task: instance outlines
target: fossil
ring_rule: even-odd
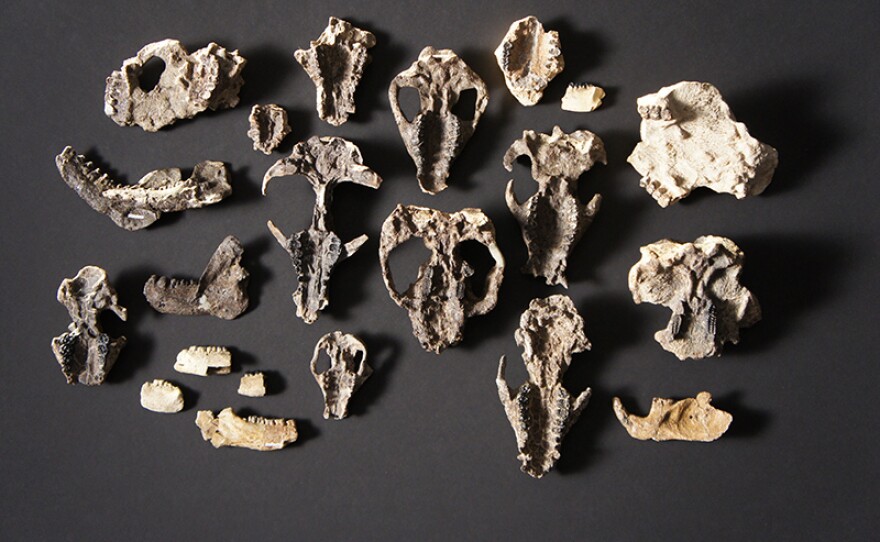
[[[730,193],[739,199],[760,194],[769,185],[778,162],[777,150],[750,136],[745,125],[736,121],[728,105],[724,102],[718,89],[709,83],[693,82],[681,82],[637,99],[637,107],[642,118],[640,130],[641,139],[627,160],[642,176],[640,183],[661,207],[666,207],[689,195],[694,188],[705,187],[719,193]]]
[[[180,388],[164,380],[157,379],[150,382],[145,382],[141,388],[140,397],[140,402],[142,407],[153,412],[164,413],[176,413],[181,411],[184,406],[184,399],[183,394]]]
[[[761,312],[757,299],[739,282],[745,254],[730,239],[717,236],[703,236],[690,243],[680,243],[669,240],[662,240],[640,248],[641,258],[629,271],[629,287],[636,304],[644,302],[665,306],[672,310],[672,315],[666,328],[657,332],[654,337],[664,349],[676,355],[680,360],[720,355],[725,342],[738,343],[740,327],[748,327],[760,320]]]
[[[265,378],[263,372],[245,373],[241,378],[238,390],[238,394],[249,397],[262,397],[266,395]]]
[[[353,335],[336,331],[322,336],[316,345],[310,367],[312,373],[322,390],[325,404],[323,415],[324,419],[344,419],[348,414],[348,405],[351,397],[369,377],[372,373],[372,369],[367,363],[367,350],[363,343]],[[326,352],[330,360],[329,368],[319,373],[317,366],[322,351]]]
[[[632,437],[639,440],[652,439],[659,442],[673,440],[711,442],[722,436],[727,430],[732,420],[732,415],[710,405],[712,397],[710,393],[704,391],[697,394],[696,398],[688,398],[676,401],[664,398],[654,398],[648,415],[644,417],[635,416],[626,411],[620,399],[616,397],[612,400],[615,414],[623,426]]]
[[[422,192],[435,195],[446,188],[451,164],[471,137],[488,103],[488,91],[485,82],[456,54],[450,49],[437,50],[430,46],[424,48],[411,66],[393,79],[389,88],[389,99],[396,122],[407,150],[416,165],[419,184]],[[413,88],[418,91],[420,104],[419,112],[409,120],[400,107],[399,96],[401,88]],[[455,111],[463,93],[471,89],[476,93],[473,118],[457,115]]]
[[[216,249],[201,276],[198,280],[179,279],[153,275],[145,282],[144,295],[151,306],[161,313],[181,315],[211,315],[222,319],[231,320],[244,313],[250,303],[246,292],[250,274],[241,264],[243,248],[239,240],[233,236],[227,236]]]
[[[266,105],[254,105],[249,116],[249,128],[247,135],[253,142],[253,148],[267,155],[271,154],[291,131],[286,110],[277,104],[270,104]]]
[[[591,389],[587,388],[576,397],[572,396],[563,385],[563,376],[571,362],[572,354],[590,349],[591,345],[583,330],[584,322],[571,299],[564,295],[555,295],[542,299],[534,299],[521,317],[519,327],[515,333],[516,342],[524,350],[522,355],[528,374],[528,380],[514,392],[505,381],[506,357],[501,357],[496,382],[499,395],[509,421],[515,432],[523,472],[539,479],[551,469],[559,458],[562,441],[585,407],[591,395]]]
[[[177,372],[201,376],[230,374],[232,368],[231,361],[231,353],[226,347],[210,346],[191,346],[179,352],[173,368]]]
[[[385,221],[382,228],[379,252],[383,277],[390,296],[395,303],[408,311],[415,336],[425,350],[440,354],[441,350],[461,342],[463,328],[467,318],[488,313],[495,307],[504,272],[505,262],[496,241],[494,224],[480,209],[467,208],[458,212],[448,213],[424,207],[398,205]],[[402,294],[396,288],[389,263],[389,255],[394,248],[414,237],[420,238],[431,253],[429,259],[420,265],[416,279]],[[475,294],[469,279],[475,271],[460,255],[459,243],[474,241],[486,247],[494,261],[494,266],[486,275],[484,293],[481,298]]]
[[[57,299],[68,311],[71,320],[68,331],[52,339],[52,349],[66,379],[69,384],[101,385],[114,365],[121,350],[126,345],[126,338],[122,336],[113,338],[103,331],[100,321],[100,314],[106,310],[110,310],[122,320],[126,320],[127,312],[125,308],[119,305],[116,292],[108,282],[106,270],[96,266],[86,266],[81,269],[74,278],[64,279],[57,292]]]
[[[104,113],[120,126],[139,126],[148,132],[154,132],[181,119],[188,119],[208,109],[215,110],[235,107],[239,102],[238,94],[243,83],[242,72],[247,62],[236,50],[231,52],[213,42],[190,55],[178,40],[167,39],[144,46],[135,56],[124,61],[120,69],[112,72],[106,81]],[[165,66],[156,86],[150,90],[143,90],[139,79],[146,63],[154,58],[162,60]]]
[[[527,156],[531,163],[531,175],[538,184],[538,191],[522,204],[518,201],[514,191],[514,180],[509,181],[506,192],[507,205],[521,227],[523,238],[528,250],[529,258],[521,270],[536,277],[544,277],[548,285],[560,284],[567,287],[565,273],[568,257],[599,210],[601,195],[597,194],[585,205],[579,201],[577,186],[579,177],[597,162],[606,163],[606,155],[603,141],[593,133],[583,130],[566,135],[557,125],[549,135],[528,130],[510,146],[503,159],[504,167],[511,172],[517,157]]]
[[[268,228],[281,246],[288,252],[297,275],[298,285],[292,297],[297,307],[297,316],[309,324],[315,322],[320,312],[329,303],[328,284],[331,272],[338,263],[354,254],[369,237],[362,235],[344,244],[332,229],[332,218],[330,211],[334,187],[340,182],[350,182],[376,189],[381,185],[382,179],[378,174],[363,164],[362,156],[357,146],[341,137],[314,137],[295,145],[289,157],[277,161],[265,174],[262,189],[264,196],[271,180],[280,177],[299,175],[306,177],[316,195],[312,223],[309,228],[287,237],[269,220]]]
[[[524,106],[532,106],[538,103],[550,81],[564,69],[564,60],[557,31],[545,31],[539,20],[533,16],[528,16],[513,23],[495,52],[497,62],[504,76],[507,87],[516,99]]]
[[[191,176],[183,180],[180,168],[161,169],[148,172],[136,185],[123,185],[111,179],[83,155],[78,155],[72,147],[68,146],[56,158],[56,164],[63,181],[71,188],[93,209],[108,216],[115,224],[129,231],[139,230],[153,224],[164,212],[176,212],[217,203],[232,193],[228,169],[221,161],[203,161],[196,165]]]
[[[278,450],[297,440],[298,436],[295,420],[282,418],[274,419],[258,416],[240,417],[230,408],[225,408],[215,417],[210,410],[198,411],[195,424],[199,427],[203,439],[210,442],[216,448],[228,446],[246,448],[259,451],[271,451]]]
[[[602,104],[602,100],[605,96],[605,90],[597,86],[586,84],[572,84],[568,86],[562,99],[561,108],[564,110],[574,112],[591,112],[595,110]]]
[[[310,41],[310,48],[297,50],[294,58],[300,63],[315,85],[317,94],[316,106],[320,118],[334,126],[342,125],[355,110],[354,94],[363,74],[364,67],[371,61],[368,50],[376,44],[375,36],[371,33],[353,26],[348,22],[331,16],[328,25],[316,41]]]

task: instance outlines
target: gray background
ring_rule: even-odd
[[[185,2],[98,3],[6,2],[0,10],[3,155],[2,233],[3,365],[0,426],[0,533],[4,539],[193,540],[308,539],[845,540],[869,539],[878,526],[877,341],[878,62],[877,2],[543,2],[440,2],[411,6],[390,2],[218,2],[202,9]],[[515,442],[496,395],[494,380],[499,355],[509,355],[512,385],[525,378],[512,333],[531,298],[564,292],[518,273],[526,251],[503,199],[502,153],[525,128],[548,132],[557,124],[565,130],[588,129],[603,137],[610,162],[584,175],[584,194],[603,193],[603,208],[571,259],[569,293],[582,311],[594,349],[577,357],[565,380],[570,391],[593,387],[593,400],[566,440],[558,468],[540,481],[519,472]],[[497,309],[467,324],[464,343],[437,356],[423,351],[412,336],[406,313],[391,302],[383,285],[376,256],[380,224],[399,201],[450,210],[479,205],[494,221],[509,265]],[[766,194],[740,202],[730,196],[700,193],[663,210],[638,186],[639,175],[624,161],[639,137],[635,98],[687,78],[713,82],[753,135],[779,149],[780,165]],[[360,253],[340,266],[331,283],[332,304],[311,327],[294,317],[292,267],[264,226],[270,217],[289,232],[307,225],[314,196],[302,180],[280,181],[264,199],[259,193],[259,179],[276,158],[253,152],[246,134],[250,105],[275,101],[291,110],[293,131],[282,151],[313,134],[344,136],[357,144],[385,181],[379,191],[348,185],[336,192],[337,229],[345,241],[364,232],[371,238]],[[744,282],[762,302],[765,318],[719,359],[680,363],[651,338],[669,317],[665,308],[633,305],[625,280],[641,245],[666,237],[687,241],[708,233],[730,236],[747,254]],[[248,60],[239,108],[202,115],[156,134],[116,126],[102,112],[104,78],[143,45],[169,36],[193,50],[211,41],[239,50]],[[421,194],[389,109],[386,86],[427,45],[453,48],[487,81],[491,98],[486,116],[453,168],[449,189],[435,197]],[[158,167],[189,167],[204,159],[224,160],[233,170],[234,195],[217,206],[166,217],[147,230],[127,233],[87,207],[59,178],[52,159],[68,143],[129,183]],[[107,317],[109,329],[130,339],[106,386],[66,386],[48,344],[69,322],[54,297],[59,282],[89,263],[105,267],[131,317],[125,325]],[[245,244],[253,307],[237,321],[159,315],[148,307],[140,291],[150,273],[197,277],[221,239],[235,233]],[[313,85],[291,56],[321,32],[332,14],[374,31],[379,41],[357,96],[357,116],[337,129],[316,118]],[[609,404],[617,394],[636,412],[646,412],[652,396],[690,397],[706,389],[736,418],[728,434],[714,444],[638,442],[618,426]],[[492,53],[512,21],[531,13],[560,33],[567,66],[535,108],[520,107],[506,90]],[[322,334],[338,329],[362,335],[376,372],[355,397],[350,420],[324,421],[320,390],[307,370],[313,345]],[[269,416],[296,417],[302,441],[276,454],[210,447],[192,424],[196,411],[227,406]],[[232,346],[238,374],[204,379],[173,372],[175,352],[193,343]],[[137,402],[142,381],[168,377],[187,389],[187,411],[170,416],[148,413]],[[595,114],[565,113],[557,105],[569,81],[600,83],[610,95]],[[241,370],[271,370],[275,393],[261,400],[235,395]],[[520,165],[513,174],[522,198],[535,186]],[[394,264],[413,270],[418,251],[407,250]]]

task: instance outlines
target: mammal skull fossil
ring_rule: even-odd
[[[534,15],[513,22],[495,53],[497,62],[504,76],[507,87],[516,99],[524,106],[532,106],[538,103],[550,81],[565,68],[558,33],[554,31],[545,31],[539,20]]]
[[[351,397],[369,377],[372,373],[372,369],[367,363],[367,350],[363,343],[353,335],[337,331],[323,335],[316,345],[310,365],[310,370],[321,388],[324,396],[325,406],[323,414],[325,419],[344,419],[348,414],[348,405]],[[317,366],[322,351],[328,354],[330,361],[329,369],[319,373]]]

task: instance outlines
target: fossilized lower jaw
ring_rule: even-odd
[[[533,16],[529,16],[513,23],[495,53],[496,59],[505,79],[506,85],[515,98],[524,106],[532,106],[538,103],[550,81],[564,69],[564,61],[557,31],[544,31],[543,25]]]
[[[705,391],[700,393],[694,398],[688,398],[676,401],[662,398],[654,398],[648,415],[644,417],[635,416],[626,411],[620,399],[615,396],[613,403],[615,415],[630,435],[636,439],[661,441],[676,440],[710,442],[718,439],[726,432],[733,418],[731,414],[711,406],[711,394]]]
[[[196,419],[196,424],[200,429],[203,439],[210,442],[216,448],[228,446],[246,448],[259,451],[273,451],[278,450],[297,440],[298,436],[295,420],[291,419],[272,419],[259,416],[250,416],[246,419],[240,417],[230,408],[225,408],[215,417],[211,411],[198,411]]]
[[[523,132],[523,136],[511,145],[504,157],[504,167],[511,172],[515,161],[520,155],[530,158],[532,176],[538,184],[538,191],[523,203],[519,202],[514,191],[514,180],[509,180],[505,196],[508,207],[520,226],[530,256],[522,269],[523,273],[545,278],[548,285],[560,284],[567,287],[565,273],[569,256],[598,211],[602,197],[598,193],[585,205],[579,202],[577,186],[579,177],[597,162],[607,163],[603,141],[593,133],[583,130],[566,135],[557,125],[549,136],[529,130]]]
[[[136,185],[124,185],[112,180],[91,162],[68,146],[56,158],[56,164],[63,181],[79,195],[93,209],[108,216],[115,223],[126,230],[133,231],[147,227],[160,218],[163,212],[174,212],[206,206],[220,201],[231,194],[232,189],[229,180],[229,173],[224,163],[216,161],[204,161],[196,165],[189,179],[182,179],[181,170],[176,168],[154,170],[147,174]]]
[[[148,279],[144,287],[144,294],[150,305],[159,312],[180,315],[209,315],[228,320],[233,319],[245,312],[248,306],[247,285],[249,281],[249,272],[240,264],[244,250],[239,240],[233,236],[227,236],[215,251],[198,281],[152,276]]]
[[[291,131],[286,110],[276,104],[254,105],[249,116],[249,125],[248,136],[253,142],[253,148],[267,155],[271,154]]]
[[[353,26],[348,22],[331,16],[328,25],[318,39],[310,42],[310,48],[306,50],[300,49],[295,52],[295,57],[315,84],[317,95],[317,110],[320,118],[335,126],[345,123],[350,115],[355,112],[354,94],[362,76],[364,68],[370,61],[368,50],[377,43],[373,34]]]
[[[174,370],[181,373],[203,376],[228,374],[232,371],[231,353],[227,348],[215,346],[192,346],[179,351],[174,366]]]
[[[561,103],[561,108],[566,111],[579,112],[591,112],[595,110],[602,104],[602,100],[605,96],[605,91],[600,87],[588,84],[577,84],[571,83],[567,88]]]
[[[240,380],[240,384],[237,393],[244,396],[251,397],[262,397],[266,395],[265,375],[261,372],[256,372],[243,375]]]
[[[182,390],[178,387],[164,380],[158,379],[149,382],[145,382],[141,388],[140,397],[141,406],[148,410],[159,413],[176,413],[181,411],[184,406],[184,401]]]
[[[353,335],[337,331],[323,335],[316,345],[310,365],[311,371],[322,390],[325,404],[323,415],[325,419],[344,419],[348,414],[348,405],[351,397],[369,377],[372,373],[372,369],[367,363],[367,350],[363,343]],[[330,359],[330,367],[322,373],[317,370],[318,361],[322,352],[326,352]]]
[[[417,168],[417,176],[421,191],[435,195],[446,188],[451,164],[472,135],[488,103],[488,92],[484,81],[462,60],[450,49],[437,50],[430,46],[423,49],[415,62],[393,80],[389,88],[389,98],[396,122],[405,145]],[[420,97],[420,111],[410,121],[400,108],[399,97],[400,89],[405,87],[416,88]],[[472,89],[476,91],[473,119],[464,119],[456,115],[453,110],[463,91]]]

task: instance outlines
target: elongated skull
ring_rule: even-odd
[[[344,419],[348,414],[348,405],[352,395],[372,374],[372,369],[367,363],[367,350],[363,343],[353,335],[337,331],[323,335],[316,345],[310,367],[312,373],[322,390],[325,403],[323,415],[325,419]],[[330,368],[320,373],[317,368],[322,350],[326,352],[330,359]]]

